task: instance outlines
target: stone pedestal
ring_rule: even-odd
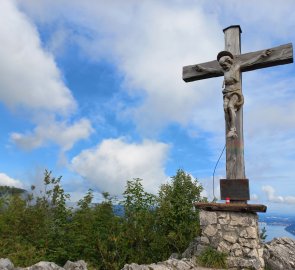
[[[225,211],[212,211],[200,210],[200,223],[202,232],[201,239],[202,240],[198,246],[199,251],[209,245],[221,252],[227,253],[228,255],[227,261],[229,269],[251,269],[260,270],[264,269],[263,250],[263,246],[259,239],[258,216],[256,213],[237,212]]]

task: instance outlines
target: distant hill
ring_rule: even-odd
[[[285,230],[294,235],[295,235],[295,224],[292,224],[288,226],[285,228]]]
[[[0,197],[3,197],[9,195],[21,195],[27,193],[27,191],[23,189],[14,187],[4,186],[0,186]]]
[[[294,214],[290,214],[288,215],[286,214],[270,213],[259,214],[259,220],[260,222],[264,222],[269,225],[275,225],[286,226],[286,227],[290,225],[295,224],[295,218]]]

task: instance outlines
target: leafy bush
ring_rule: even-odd
[[[61,177],[54,178],[48,170],[44,174],[44,189],[38,194],[31,194],[24,196],[18,191],[2,198],[0,202],[0,243],[1,257],[8,257],[18,266],[26,266],[34,264],[41,260],[50,261],[63,265],[68,259],[73,261],[83,259],[89,263],[93,268],[110,270],[122,268],[124,264],[134,262],[142,264],[166,259],[171,253],[184,251],[188,244],[199,232],[198,212],[194,209],[192,203],[201,200],[200,194],[202,187],[186,173],[179,170],[169,183],[162,185],[157,196],[144,191],[141,179],[128,180],[121,204],[124,214],[116,215],[113,210],[117,202],[107,192],[103,193],[104,199],[100,204],[93,204],[93,193],[90,189],[78,203],[76,209],[67,207],[68,196],[61,186]]]
[[[172,177],[171,183],[164,184],[160,188],[158,199],[158,205],[157,212],[158,222],[161,232],[161,234],[165,236],[164,242],[166,246],[164,248],[169,254],[177,252],[178,253],[183,252],[187,247],[190,241],[196,236],[200,234],[199,219],[199,212],[193,207],[193,203],[202,200],[201,195],[203,188],[199,183],[188,174],[187,174],[182,170],[178,170],[176,176]]]
[[[227,254],[219,252],[211,247],[206,247],[208,248],[204,249],[202,253],[197,258],[197,263],[205,267],[222,268],[227,268],[226,262],[227,256]]]

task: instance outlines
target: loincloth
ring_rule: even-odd
[[[233,95],[236,95],[238,97],[238,101],[235,104],[236,111],[237,110],[239,110],[244,103],[244,98],[242,93],[240,89],[238,89],[230,91],[226,91],[226,89],[225,89],[222,91],[224,100],[226,98],[230,100]]]

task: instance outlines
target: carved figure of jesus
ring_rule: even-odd
[[[241,90],[240,73],[242,67],[251,64],[253,64],[261,59],[269,56],[272,52],[269,48],[254,58],[250,59],[247,61],[241,62],[228,51],[221,51],[217,56],[217,60],[222,70],[224,75],[224,79],[222,88],[223,98],[223,106],[225,115],[225,119],[228,129],[227,138],[235,138],[238,136],[236,130],[236,112],[241,108],[244,103],[244,98]],[[195,66],[196,71],[203,72],[213,73],[217,73],[218,70],[211,68],[205,68],[199,65]]]

